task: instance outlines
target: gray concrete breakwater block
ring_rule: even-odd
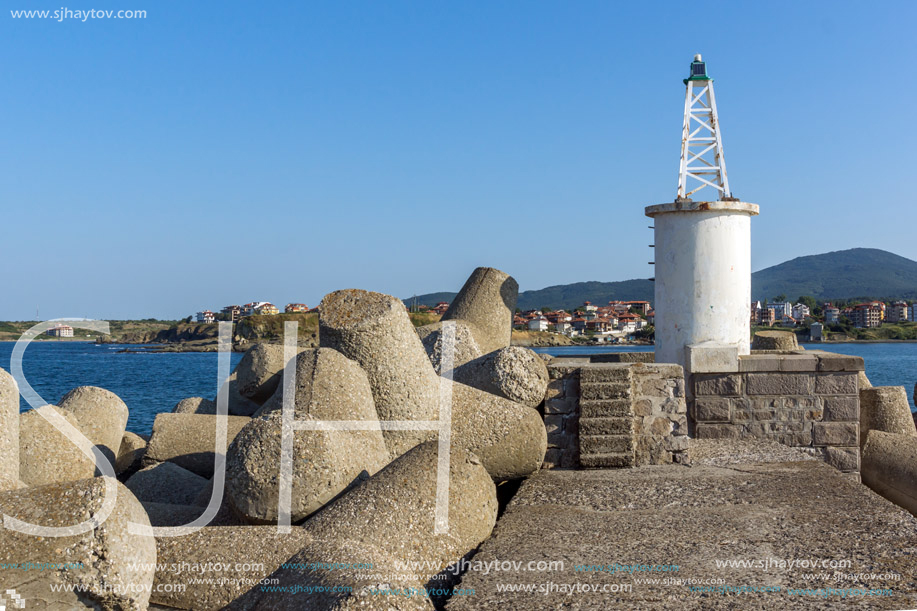
[[[435,420],[438,416],[439,394],[439,380],[411,323],[404,305],[399,299],[388,295],[349,288],[326,295],[320,305],[320,341],[322,347],[332,348],[358,363],[366,372],[371,388],[378,417],[382,420]],[[386,443],[392,456],[399,456],[419,443],[435,437],[430,431],[384,431]]]
[[[0,491],[5,490],[16,489],[20,480],[19,471],[20,452],[19,448],[20,438],[19,392],[18,387],[13,377],[6,370],[0,369]]]
[[[867,433],[861,461],[861,476],[864,483],[881,495],[917,516],[917,436],[897,434],[873,429]]]
[[[113,464],[118,454],[128,418],[128,407],[116,394],[101,388],[89,386],[81,386],[67,393],[58,404],[61,409],[69,411],[76,419],[83,433]]]
[[[159,567],[155,575],[154,586],[157,590],[150,599],[157,604],[198,611],[222,609],[249,590],[259,591],[259,583],[310,542],[312,538],[303,528],[294,526],[290,533],[278,533],[276,526],[225,526],[221,527],[208,527],[189,534],[176,537],[161,537],[156,539],[157,563]],[[285,594],[301,602],[309,597]]]
[[[114,509],[102,526],[84,533],[62,537],[36,536],[5,528],[0,531],[0,589],[14,589],[27,603],[26,609],[70,610],[80,608],[143,610],[147,608],[156,562],[155,542],[152,537],[128,533],[128,522],[149,526],[147,515],[141,504],[127,488],[113,479],[107,479],[118,489]],[[20,520],[47,527],[72,527],[99,513],[105,492],[105,478],[100,477],[53,484],[0,493],[0,511]],[[3,563],[30,563],[55,566],[45,570],[25,570],[4,568]],[[53,591],[51,587],[80,586],[85,592]]]
[[[161,413],[156,416],[153,426],[153,431],[143,461],[144,465],[167,461],[172,462],[205,478],[212,478],[214,471],[217,422],[218,416],[198,414],[189,414]],[[241,416],[226,416],[227,446],[231,444],[234,438],[252,418]]]
[[[30,410],[19,415],[19,475],[22,481],[30,486],[38,486],[59,482],[74,481],[92,477],[96,474],[95,460],[85,454],[50,422],[41,414],[57,413],[79,431],[80,424],[73,412],[54,406],[46,405],[35,409]]]
[[[463,320],[472,323],[472,330],[478,330],[477,342],[483,352],[488,353],[510,345],[513,319],[518,295],[518,284],[511,276],[497,269],[485,267],[480,267],[474,270],[443,316],[442,320]]]

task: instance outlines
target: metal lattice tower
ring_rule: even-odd
[[[677,199],[689,199],[691,195],[706,187],[711,187],[717,190],[717,199],[731,199],[732,195],[729,187],[714,94],[713,80],[707,76],[705,63],[698,53],[691,64],[689,78],[684,80],[686,91],[683,130]],[[700,182],[688,185],[689,178]]]

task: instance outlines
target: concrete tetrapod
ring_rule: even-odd
[[[549,378],[546,362],[534,352],[524,347],[512,346],[495,351],[471,361],[457,368],[454,374],[454,380],[529,407],[535,408],[544,400]]]
[[[900,386],[887,386],[861,389],[859,393],[860,403],[860,440],[861,448],[865,443],[867,431],[874,430],[917,437],[917,428],[914,423],[905,389]]]
[[[424,596],[387,595],[392,588],[419,587],[444,568],[457,561],[490,535],[496,520],[498,506],[494,483],[475,455],[455,447],[449,456],[448,519],[446,532],[439,534],[435,532],[438,450],[437,442],[426,442],[402,455],[377,474],[341,496],[305,523],[305,529],[316,540],[288,561],[293,564],[271,575],[282,584],[299,584],[326,589],[318,595],[291,596],[285,592],[251,591],[232,605],[233,609],[340,609],[431,608]],[[395,565],[396,561],[416,566],[417,573],[402,580],[380,581],[379,574],[406,573]],[[349,569],[329,571],[314,570],[317,562],[362,563]],[[370,572],[361,564],[372,561]]]
[[[0,491],[17,489],[19,480],[20,440],[19,426],[20,422],[19,409],[19,395],[18,386],[12,376],[4,370],[0,368]]]
[[[87,456],[68,438],[43,417],[42,413],[56,412],[75,428],[80,429],[79,423],[72,412],[50,405],[46,405],[20,414],[19,467],[20,479],[29,486],[39,486],[52,483],[80,480],[93,477],[96,472],[94,459]]]
[[[118,476],[125,474],[136,472],[140,467],[140,463],[146,450],[147,444],[147,440],[134,433],[126,431],[122,438],[115,466],[115,471]]]
[[[400,420],[434,420],[438,418],[439,396],[439,379],[432,367],[402,302],[393,296],[349,288],[326,295],[320,305],[320,343],[322,347],[334,348],[360,365],[367,374],[378,416],[381,421]],[[393,457],[399,456],[419,443],[434,438],[433,431],[387,431],[383,433],[387,447]]]
[[[381,429],[346,431],[293,431],[291,520],[298,521],[315,511],[361,478],[376,472],[391,461]],[[283,389],[279,388],[265,408],[264,416],[251,420],[235,439],[227,454],[227,492],[234,508],[255,523],[276,522],[278,515],[279,483],[278,473],[281,459]],[[332,349],[321,348],[300,353],[296,359],[296,382],[294,402],[295,420],[364,421],[369,425],[378,425],[378,420],[367,376],[358,364]]]
[[[274,526],[226,526],[215,528],[205,528],[184,536],[156,538],[158,568],[155,577],[152,602],[171,607],[198,611],[222,609],[248,590],[260,590],[259,583],[310,542],[312,538],[300,527],[292,527],[291,533],[280,534]],[[307,597],[294,594],[285,595],[295,600]]]
[[[128,522],[149,526],[146,512],[129,490],[114,479],[118,495],[112,513],[100,527],[77,535],[62,537],[35,536],[6,528],[0,530],[0,589],[14,589],[27,603],[27,609],[37,608],[66,611],[79,608],[143,610],[147,608],[156,562],[156,551],[153,537],[128,533]],[[97,514],[104,498],[106,478],[100,477],[0,493],[0,509],[3,513],[40,526],[53,527],[74,526]],[[24,570],[8,567],[8,563],[29,563],[56,566],[45,570]],[[84,592],[67,591],[67,586],[77,586]]]
[[[277,389],[281,381],[284,364],[284,345],[259,343],[247,350],[234,370],[237,377],[239,394],[261,405],[271,397]]]
[[[156,416],[153,426],[153,431],[143,461],[144,465],[167,461],[172,462],[207,479],[214,475],[216,430],[218,415],[161,413]],[[251,418],[242,416],[227,416],[227,447]]]
[[[535,410],[483,391],[456,382],[452,387],[452,443],[473,452],[493,478],[498,481],[526,477],[540,468],[547,449],[547,432],[540,414]]]
[[[452,321],[454,327],[453,368],[457,368],[484,355],[474,337],[479,331],[472,330],[473,325],[465,321]],[[418,327],[416,331],[428,356],[437,374],[442,376],[443,340],[442,330],[444,322],[440,322]]]
[[[510,345],[513,321],[518,293],[518,284],[512,277],[497,269],[485,267],[475,269],[442,317],[442,320],[462,320],[473,324],[472,329],[478,331],[476,338],[479,346],[485,354]]]
[[[128,418],[128,407],[116,394],[101,388],[89,386],[81,386],[67,393],[57,405],[62,409],[71,412],[75,417],[83,434],[114,464],[118,454]]]
[[[173,409],[171,413],[182,413],[203,414],[214,415],[217,413],[216,406],[216,402],[200,397],[192,397],[181,400]]]
[[[208,486],[208,480],[171,462],[162,462],[143,468],[128,479],[125,484],[141,502],[154,502],[181,505],[192,505],[203,489]]]
[[[861,475],[863,483],[882,496],[917,516],[917,437],[880,431],[873,429],[866,434],[866,442],[863,448],[861,463]]]
[[[243,396],[239,391],[239,386],[236,372],[232,372],[223,385],[227,387],[228,399],[228,412],[230,415],[243,416],[250,416],[258,410],[261,405]],[[216,406],[219,395],[212,400]]]

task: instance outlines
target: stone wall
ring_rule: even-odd
[[[569,363],[567,359],[557,358],[547,365],[550,379],[546,393],[544,408],[544,419],[547,432],[548,447],[542,468],[575,468],[579,466],[579,414],[580,370],[582,366],[579,362]]]
[[[587,357],[554,359],[548,367],[551,378],[545,400],[545,422],[548,433],[548,449],[543,468],[605,468],[681,462],[687,445],[687,412],[684,378],[681,366],[638,362],[626,363],[593,362]]]
[[[738,372],[695,374],[691,376],[692,416],[696,438],[733,438],[754,437],[767,438],[805,451],[821,458],[841,471],[855,473],[859,471],[858,423],[859,419],[858,372],[863,370],[862,358],[817,351],[798,351],[791,353],[754,353],[739,358]]]

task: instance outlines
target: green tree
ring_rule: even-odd
[[[651,341],[654,340],[655,335],[655,331],[654,326],[648,325],[636,331],[634,335],[637,338]]]
[[[781,294],[774,297],[772,302],[774,303],[785,302],[787,301],[787,298],[785,294]]]
[[[818,306],[818,303],[814,297],[808,296],[800,296],[797,301],[797,303],[801,303],[807,306],[810,310],[814,312]]]

